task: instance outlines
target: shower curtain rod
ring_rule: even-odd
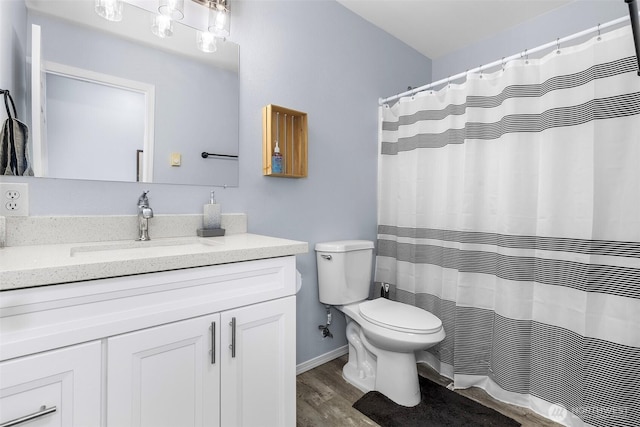
[[[379,105],[383,105],[390,101],[396,100],[404,96],[412,95],[429,89],[441,84],[450,82],[467,76],[468,74],[482,71],[494,67],[503,65],[510,61],[517,59],[525,58],[530,54],[534,53],[554,47],[559,48],[560,44],[594,33],[598,33],[602,30],[629,20],[629,16],[625,16],[573,34],[542,45],[530,50],[526,49],[522,52],[501,59],[490,63],[428,84],[420,87],[409,90],[387,98],[379,98]]]

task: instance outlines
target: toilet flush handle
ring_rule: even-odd
[[[332,256],[331,255],[327,255],[323,254],[321,256],[322,258],[330,261],[332,260]]]

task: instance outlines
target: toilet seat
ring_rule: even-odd
[[[419,334],[430,334],[438,332],[442,329],[442,323],[440,319],[431,313],[417,307],[382,298],[378,298],[373,300],[363,302],[359,304],[359,311],[361,316],[368,321],[374,324],[393,330],[401,332]]]

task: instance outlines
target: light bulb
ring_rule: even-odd
[[[219,37],[224,38],[228,37],[230,33],[230,20],[229,11],[225,8],[214,8],[210,10],[209,19],[209,25],[208,30],[212,33]]]
[[[100,16],[110,21],[118,22],[122,20],[123,12],[123,0],[95,0],[95,12]]]
[[[155,35],[161,38],[171,37],[173,34],[173,22],[168,16],[162,15],[156,15],[153,20],[152,31]]]
[[[173,20],[180,20],[184,18],[184,0],[160,0],[158,9],[159,13],[172,19]]]
[[[198,49],[206,53],[214,53],[217,49],[216,36],[212,33],[207,31],[207,32],[198,31],[196,40]]]

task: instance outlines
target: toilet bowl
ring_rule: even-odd
[[[325,304],[334,306],[345,314],[347,322],[346,333],[349,349],[349,360],[343,369],[343,377],[364,392],[376,390],[400,405],[411,407],[421,402],[415,352],[426,349],[442,341],[445,335],[441,320],[434,315],[417,307],[382,298],[367,300],[370,286],[373,243],[368,241],[341,241],[316,244],[320,301]]]
[[[338,307],[347,317],[347,339],[349,343],[349,361],[342,370],[345,379],[363,391],[377,390],[398,404],[409,407],[417,405],[421,399],[415,352],[427,349],[443,340],[445,335],[440,319],[428,312],[413,306],[379,298],[379,299]],[[393,313],[400,314],[396,319],[384,316]]]

